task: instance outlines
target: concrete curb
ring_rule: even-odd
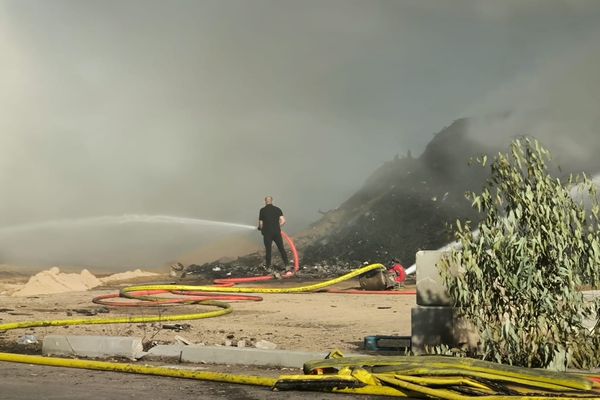
[[[147,359],[156,358],[170,358],[178,360],[176,361],[181,361],[181,354],[184,348],[189,347],[188,345],[180,344],[175,344],[171,345],[157,345],[149,349],[147,353],[143,357]]]
[[[327,356],[328,352],[311,352],[279,350],[270,350],[251,348],[243,348],[219,346],[181,345],[159,345],[150,349],[144,357],[145,359],[160,358],[176,358],[179,362],[199,363],[222,364],[263,366],[268,367],[301,368],[305,362],[313,360],[323,359]],[[349,354],[346,356],[364,356],[364,354]]]
[[[139,358],[145,354],[143,350],[142,339],[138,337],[91,336],[48,335],[44,338],[42,346],[42,355],[49,355],[74,356],[99,358],[114,357],[125,357],[131,359],[135,359]]]
[[[308,361],[323,359],[327,356],[328,352],[316,352],[260,349],[256,348],[243,348],[224,346],[183,345],[185,344],[159,345],[155,346],[147,352],[143,351],[142,340],[138,337],[83,336],[49,335],[44,338],[42,349],[43,355],[56,355],[100,358],[121,357],[132,359],[144,358],[149,359],[167,358],[179,362],[240,365],[249,365],[270,367],[301,368]],[[366,356],[363,354],[347,354],[347,356]]]

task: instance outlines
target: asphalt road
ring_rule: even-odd
[[[0,399],[5,400],[51,400],[100,399],[121,400],[140,399],[147,400],[228,399],[245,400],[249,399],[274,400],[324,399],[351,400],[385,399],[380,396],[365,396],[308,392],[275,392],[263,387],[217,383],[173,378],[67,368],[0,362]],[[259,374],[252,371],[234,370],[230,373]],[[279,375],[271,370],[270,376]]]

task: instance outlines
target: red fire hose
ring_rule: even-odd
[[[267,275],[265,276],[250,277],[240,278],[234,278],[216,279],[212,282],[216,283],[214,284],[223,285],[241,283],[257,282],[273,280],[275,276],[271,275]],[[281,233],[283,238],[286,240],[292,252],[294,260],[294,271],[290,274],[282,275],[282,278],[290,278],[294,276],[299,270],[299,258],[297,250],[293,241],[286,233],[282,231]]]
[[[98,296],[93,299],[93,303],[115,307],[158,306],[182,304],[193,304],[206,300],[229,301],[261,301],[263,297],[248,295],[239,295],[208,292],[204,292],[165,290],[142,290],[134,292],[129,292],[129,301],[115,301],[114,299],[121,297],[119,293]],[[414,295],[415,291],[399,291],[389,290],[381,291],[328,289],[323,292],[346,294],[366,294],[389,295]],[[267,281],[275,279],[273,275],[239,278],[215,279],[214,283],[219,286],[233,286],[238,283],[243,283]],[[297,250],[293,241],[286,233],[282,231],[282,236],[287,242],[292,252],[294,260],[294,268],[291,274],[282,275],[282,278],[290,278],[296,275],[299,270],[299,258]],[[401,284],[406,278],[406,274],[404,268],[398,264],[391,269],[396,275],[396,281]],[[155,296],[163,293],[166,296]]]
[[[147,307],[154,307],[167,305],[184,304],[192,304],[207,300],[224,301],[230,302],[241,301],[262,301],[262,297],[251,295],[243,295],[227,294],[207,292],[200,292],[160,290],[149,290],[145,291],[138,291],[129,293],[138,300],[117,301],[108,299],[122,298],[119,293],[101,295],[93,298],[92,303],[113,307],[136,307],[140,306]],[[167,296],[154,296],[158,294],[167,294]],[[176,295],[177,297],[171,296]]]

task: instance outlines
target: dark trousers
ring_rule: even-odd
[[[288,263],[288,258],[284,247],[283,242],[282,236],[280,232],[275,232],[273,233],[263,233],[263,237],[266,254],[266,266],[269,267],[271,266],[272,250],[272,242],[276,242],[275,243],[280,253],[285,267]]]

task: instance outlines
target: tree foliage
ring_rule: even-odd
[[[547,165],[551,155],[534,139],[522,138],[514,140],[508,153],[498,154],[491,165],[491,174],[481,194],[468,193],[467,197],[483,218],[474,231],[468,223],[457,221],[456,236],[461,246],[453,251],[440,266],[440,271],[448,290],[461,314],[479,330],[484,358],[517,365],[532,367],[547,367],[558,354],[568,354],[566,358],[579,367],[597,366],[600,359],[600,338],[597,314],[599,303],[584,299],[582,287],[596,287],[600,279],[600,259],[599,208],[594,184],[586,177],[570,177],[566,184],[549,174]],[[586,194],[578,199],[573,194],[574,187]],[[485,167],[488,160],[482,156],[476,162]],[[584,196],[591,203],[587,209],[583,202]],[[457,272],[451,265],[459,266]],[[589,320],[595,321],[590,328]]]

